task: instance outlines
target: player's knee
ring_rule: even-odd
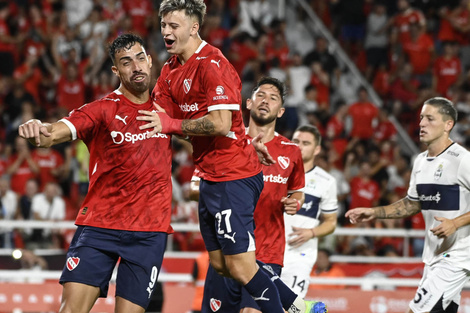
[[[230,276],[239,282],[243,285],[247,284],[253,277],[256,273],[257,269],[256,263],[251,264],[247,264],[242,262],[229,262],[231,261],[227,262],[228,271],[230,272]]]

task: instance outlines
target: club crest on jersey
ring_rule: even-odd
[[[210,301],[210,307],[213,312],[217,312],[221,307],[221,301],[213,298],[211,298]]]
[[[192,79],[185,79],[183,83],[183,90],[185,91],[186,95],[190,90],[192,83]]]
[[[71,271],[75,269],[78,265],[80,261],[80,258],[78,257],[68,257],[66,265],[68,270]]]
[[[288,157],[282,156],[278,156],[277,160],[282,169],[286,170],[289,167],[290,163],[290,159]]]
[[[443,164],[440,164],[437,169],[435,173],[434,174],[434,180],[436,180],[436,181],[440,179],[442,175],[443,171]]]

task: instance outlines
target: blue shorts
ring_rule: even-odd
[[[66,264],[59,281],[62,285],[67,282],[74,282],[100,287],[100,297],[106,297],[110,280],[116,264],[120,257],[116,282],[116,295],[145,308],[148,306],[160,271],[167,240],[167,233],[159,232],[144,232],[116,230],[83,226],[78,226],[66,256]]]
[[[203,300],[201,309],[201,313],[214,313],[219,306],[220,312],[229,313],[239,313],[242,308],[253,308],[262,311],[256,303],[256,302],[246,289],[241,286],[238,282],[233,279],[227,278],[220,275],[214,270],[212,266],[209,266],[205,282]],[[276,275],[280,276],[282,268],[279,264],[266,264],[263,266],[270,266],[272,270]]]
[[[199,206],[199,214],[200,230],[206,246],[207,251],[212,251],[221,249],[224,255],[230,255],[242,253],[250,251],[255,251],[254,232],[254,224],[253,213],[264,185],[263,174],[261,173],[248,178],[237,180],[221,182],[213,182],[201,179],[200,187]]]

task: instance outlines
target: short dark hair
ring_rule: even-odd
[[[252,91],[252,95],[260,86],[269,84],[272,85],[278,89],[281,99],[282,105],[284,105],[285,98],[287,93],[287,89],[285,84],[283,82],[276,78],[272,77],[262,77],[262,78],[258,80]]]
[[[452,119],[454,123],[454,126],[457,121],[458,117],[458,113],[454,105],[451,101],[446,98],[442,97],[436,97],[426,100],[424,103],[432,106],[438,108],[438,112],[442,115],[443,115],[444,120]]]
[[[197,17],[200,26],[202,26],[206,12],[206,6],[203,0],[163,0],[160,5],[159,13],[159,17],[161,18],[168,13],[176,11],[184,10],[186,15],[192,17]]]
[[[294,131],[297,132],[306,132],[310,133],[314,136],[316,143],[317,146],[321,145],[322,137],[320,132],[316,126],[312,125],[304,125],[299,127]]]
[[[143,48],[144,44],[144,43],[143,39],[139,36],[131,33],[127,33],[119,36],[110,44],[108,49],[109,55],[112,60],[113,64],[115,64],[115,57],[116,53],[123,49],[129,49],[137,43],[139,43]]]

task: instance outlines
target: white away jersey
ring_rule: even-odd
[[[441,223],[433,217],[443,217],[452,219],[470,211],[470,153],[457,143],[453,143],[444,151],[436,157],[427,157],[427,151],[418,155],[414,163],[408,194],[409,200],[420,201],[422,213],[426,224],[425,243],[423,254],[423,262],[429,265],[442,261],[450,263],[454,266],[470,269],[470,237],[470,226],[461,227],[451,236],[445,239],[440,239],[429,231]]]
[[[336,213],[338,208],[337,199],[337,186],[335,178],[320,167],[316,166],[305,174],[305,188],[304,186],[305,201],[301,209],[300,209],[295,216],[284,214],[286,241],[288,240],[288,236],[292,231],[292,226],[303,228],[314,228],[320,223],[319,219],[320,213],[327,214]],[[313,238],[299,247],[294,249],[286,244],[285,257],[285,263],[289,254],[296,254],[301,253],[314,255],[316,260],[316,255],[318,242],[318,238]]]

